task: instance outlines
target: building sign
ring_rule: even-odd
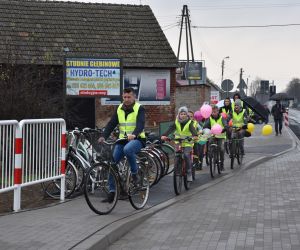
[[[120,96],[121,90],[121,63],[120,59],[105,59],[83,58],[65,58],[65,71],[66,91],[66,95],[71,96]]]
[[[211,96],[210,100],[211,104],[217,104],[218,103],[220,99],[220,95],[219,91],[211,91]]]
[[[123,88],[131,87],[134,89],[136,97],[139,103],[145,105],[170,105],[170,70],[151,69],[151,70],[125,69],[123,72]],[[102,105],[115,104],[120,104],[120,98],[102,98],[101,101]]]
[[[187,80],[201,80],[202,78],[202,62],[188,62],[190,63],[186,63],[185,68],[186,76]]]

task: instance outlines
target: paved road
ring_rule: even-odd
[[[90,242],[92,237],[98,234],[106,235],[106,231],[109,226],[114,225],[117,227],[119,221],[123,218],[131,219],[133,214],[136,216],[148,211],[152,211],[151,209],[139,211],[135,211],[127,201],[119,201],[114,211],[110,215],[104,216],[97,216],[89,209],[82,197],[51,207],[14,214],[4,216],[0,216],[0,249],[70,249],[74,248],[81,249],[87,249],[83,245]],[[271,155],[290,148],[292,144],[292,140],[285,129],[282,136],[278,137],[273,136],[265,137],[260,136],[260,128],[258,125],[255,135],[247,140],[246,145],[246,161],[251,161],[257,159],[262,156]],[[166,179],[156,187],[151,190],[151,196],[147,209],[153,205],[174,197],[174,193],[171,181]],[[208,169],[198,173],[198,184],[194,182],[193,186],[202,185],[206,182],[211,183],[208,173]],[[227,173],[222,175],[230,175],[230,170],[227,169]],[[193,190],[186,193],[190,194]],[[273,146],[273,150],[269,149]],[[185,197],[184,195],[179,197]]]
[[[300,156],[300,151],[296,149],[288,153],[257,166],[240,172],[235,176],[208,189],[198,193],[156,214],[113,244],[109,249],[188,249],[217,250],[260,250],[264,249],[283,250],[300,250],[300,172],[299,168]]]

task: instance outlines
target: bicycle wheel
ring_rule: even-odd
[[[230,144],[230,161],[231,169],[235,168],[234,167],[234,161],[236,152],[235,151],[236,149],[235,142],[233,139],[232,142]]]
[[[236,156],[238,164],[241,165],[243,160],[243,155],[241,153],[241,148],[240,141],[238,141],[236,151]]]
[[[68,160],[66,167],[65,176],[65,198],[69,198],[74,192],[77,184],[77,181],[78,177],[76,168],[72,161]],[[50,197],[56,199],[60,199],[61,181],[60,179],[56,179],[54,180],[53,180],[41,183],[41,185],[43,189],[45,194]]]
[[[209,152],[209,160],[210,172],[211,178],[214,178],[216,174],[216,161],[215,156],[214,149],[211,148],[211,150],[210,148],[211,152]]]
[[[196,178],[196,169],[199,163],[193,163],[192,166],[192,177],[194,181]]]
[[[140,178],[140,184],[139,182],[137,186],[134,186],[131,182],[128,193],[129,195],[129,200],[131,204],[134,208],[138,210],[143,208],[146,204],[148,200],[150,187],[147,171],[147,167],[140,163],[138,171],[138,174]]]
[[[146,151],[141,151],[137,153],[137,159],[138,161],[143,163],[148,172],[148,178],[150,186],[151,187],[155,184],[157,183],[160,173],[160,170],[153,157]]]
[[[224,145],[225,151],[228,156],[230,152],[229,146],[229,144],[228,140],[225,140]]]
[[[216,172],[219,174],[221,174],[220,158],[220,152],[219,148],[216,148],[215,153],[215,157],[216,161],[215,159],[216,163]]]
[[[180,156],[176,156],[175,161],[174,169],[173,174],[173,182],[175,194],[178,195],[181,193],[182,187],[182,158]]]
[[[117,203],[118,199],[119,191],[119,187],[116,174],[114,170],[108,165],[104,163],[97,163],[88,170],[85,178],[84,187],[84,193],[85,199],[89,207],[93,211],[97,214],[102,215],[109,214],[113,210]],[[109,177],[111,182],[111,183],[115,183],[115,194],[111,202],[102,202],[108,198],[109,192]]]
[[[164,143],[166,144],[161,144],[160,146],[162,150],[166,155],[167,163],[165,174],[166,175],[168,175],[174,171],[175,152],[175,150],[171,145]]]
[[[190,188],[191,182],[188,181],[187,176],[187,171],[186,160],[182,161],[183,165],[184,163],[183,169],[185,169],[185,172],[181,174],[183,174],[184,186],[186,190],[189,190]]]

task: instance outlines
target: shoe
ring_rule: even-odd
[[[107,198],[104,199],[100,202],[107,203],[112,203],[114,201],[115,193],[116,192],[110,192],[109,194],[108,192]]]
[[[282,134],[281,130],[280,132],[280,136]]]
[[[276,133],[276,136],[278,136],[278,133]]]
[[[132,174],[132,182],[134,186],[138,186],[140,183],[140,176],[137,174]]]
[[[188,182],[192,182],[193,180],[192,174],[188,174],[187,176],[187,180]]]
[[[224,163],[222,161],[220,164],[220,170],[222,171],[226,170],[224,168]]]

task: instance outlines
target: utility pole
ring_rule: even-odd
[[[179,61],[180,48],[181,46],[182,31],[185,25],[186,33],[185,31],[186,41],[186,55],[187,57],[186,68],[189,69],[189,61],[194,62],[194,56],[192,39],[190,22],[188,6],[187,5],[183,5],[183,8],[181,18],[180,32],[179,39],[178,49],[177,56],[177,60]],[[190,57],[190,51],[191,53],[191,60]],[[189,84],[191,84],[190,82],[189,80]]]

